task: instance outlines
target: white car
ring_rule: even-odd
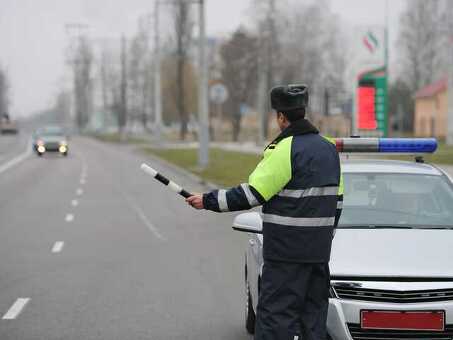
[[[343,211],[334,239],[330,262],[331,286],[327,326],[330,337],[335,340],[434,339],[453,339],[453,180],[437,166],[421,163],[418,157],[418,162],[386,160],[351,160],[342,162],[345,187]],[[246,317],[246,328],[249,333],[254,333],[255,313],[258,300],[263,262],[262,253],[263,238],[261,234],[262,222],[259,213],[253,212],[236,216],[233,229],[250,233],[245,256]]]

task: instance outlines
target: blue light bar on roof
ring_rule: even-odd
[[[434,153],[437,148],[437,140],[434,138],[336,138],[336,144],[338,152],[363,153],[410,153],[414,154],[425,153]]]

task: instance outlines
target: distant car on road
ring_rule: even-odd
[[[436,166],[423,163],[417,162],[369,159],[349,160],[342,162],[342,172],[344,176],[344,191],[343,212],[334,239],[330,263],[331,275],[331,284],[327,325],[330,338],[336,340],[439,339],[453,339],[453,180]],[[245,274],[246,302],[245,327],[251,334],[254,330],[255,313],[258,300],[263,263],[262,253],[263,239],[261,234],[262,222],[260,215],[256,212],[237,215],[233,229],[250,233],[245,256]],[[404,150],[408,144],[414,153],[426,151],[432,141],[424,140],[407,141],[403,140],[393,141],[395,153]],[[340,139],[336,144],[354,144],[349,151],[370,151],[372,144],[381,143],[370,139],[349,139]]]
[[[65,156],[69,155],[68,154],[68,139],[64,129],[58,126],[49,126],[38,129],[33,135],[33,147],[38,156],[42,156],[45,152],[57,152]]]
[[[13,121],[10,118],[8,114],[3,114],[0,118],[0,134],[17,134],[18,132],[17,124]]]

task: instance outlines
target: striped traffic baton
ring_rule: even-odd
[[[157,180],[185,198],[191,197],[193,195],[182,188],[182,187],[172,181],[168,179],[164,176],[158,173],[156,170],[144,163],[140,166],[143,171]]]

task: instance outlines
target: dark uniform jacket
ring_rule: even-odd
[[[219,212],[249,209],[255,206],[263,205],[263,256],[265,260],[305,263],[329,262],[333,233],[341,213],[342,195],[342,181],[339,158],[334,141],[319,135],[318,130],[307,120],[303,119],[293,123],[278,136],[266,149],[262,160],[249,178],[249,182],[228,190],[215,190],[203,196],[204,208]]]

